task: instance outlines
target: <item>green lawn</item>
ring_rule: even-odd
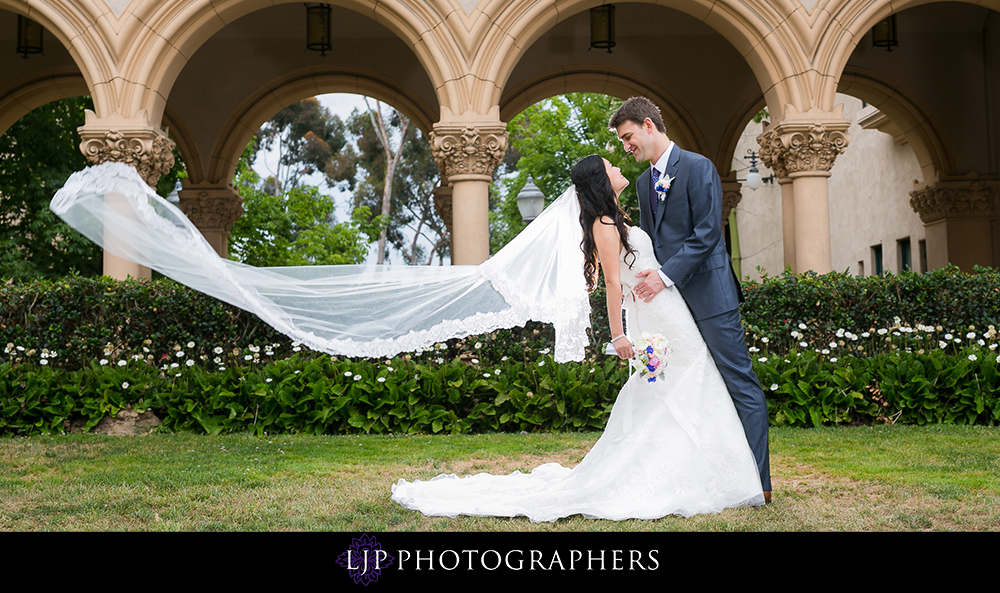
[[[68,530],[206,531],[221,530],[273,531],[284,530],[385,531],[825,531],[1000,530],[1000,428],[883,426],[817,429],[771,429],[774,502],[764,508],[732,509],[716,515],[646,521],[596,521],[575,517],[550,524],[534,524],[523,518],[428,518],[394,504],[389,497],[391,484],[399,478],[425,479],[441,473],[509,472],[552,461],[575,465],[597,438],[596,433],[570,434],[388,437],[350,436],[207,436],[164,434],[141,437],[76,436],[19,438],[0,441],[0,529],[7,531]]]

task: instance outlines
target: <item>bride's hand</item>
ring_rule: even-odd
[[[623,359],[631,359],[636,355],[632,344],[626,337],[622,337],[612,343],[618,356]]]

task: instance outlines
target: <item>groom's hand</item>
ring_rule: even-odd
[[[647,302],[649,302],[666,287],[658,271],[654,269],[640,271],[635,277],[645,279],[633,289],[637,296]]]

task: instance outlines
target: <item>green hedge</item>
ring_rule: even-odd
[[[400,358],[384,361],[361,361],[299,354],[268,364],[249,363],[220,371],[182,364],[165,371],[140,361],[119,361],[72,371],[44,366],[0,363],[0,435],[23,435],[66,432],[74,421],[85,431],[128,406],[139,413],[149,410],[158,416],[167,430],[215,434],[231,432],[337,434],[362,433],[452,433],[602,430],[617,393],[628,377],[628,366],[613,358],[587,363],[556,364],[547,354],[528,361],[506,361],[498,365],[453,360],[437,366]],[[754,365],[767,393],[770,420],[773,425],[808,426],[892,423],[922,424],[935,423],[996,425],[1000,417],[1000,354],[977,344],[956,355],[937,350],[920,354],[901,352],[839,359],[809,351],[765,356]]]
[[[113,353],[140,353],[155,363],[172,355],[176,347],[188,348],[190,357],[211,359],[218,346],[227,352],[271,344],[277,358],[289,355],[293,347],[290,341],[251,314],[168,280],[119,282],[106,278],[70,278],[21,284],[10,282],[0,285],[0,345],[13,344],[14,352],[0,351],[0,361],[39,362],[44,351],[55,354],[47,363],[61,368],[78,369]],[[784,353],[804,342],[815,346],[843,340],[845,333],[875,335],[879,329],[915,328],[925,323],[936,331],[922,334],[930,345],[949,332],[963,338],[970,330],[982,335],[990,325],[1000,325],[1000,271],[980,268],[968,275],[952,267],[924,274],[906,273],[896,276],[860,278],[841,273],[784,275],[744,284],[747,302],[741,309],[749,346]],[[470,356],[478,342],[480,358],[499,361],[503,356],[522,359],[524,350],[540,350],[553,347],[554,334],[550,325],[532,323],[527,326],[448,342],[443,349],[424,358]],[[591,293],[592,344],[598,345],[610,339],[603,289]],[[887,350],[885,341],[870,341],[866,350],[852,349],[854,355],[870,355]],[[847,338],[845,346],[864,346],[857,341]],[[592,345],[589,355],[598,354],[600,348]]]
[[[351,360],[307,352],[249,314],[167,280],[122,282],[74,277],[58,281],[0,285],[0,435],[64,431],[73,420],[88,429],[125,407],[156,412],[168,430],[338,433],[355,432],[455,432],[601,429],[619,388],[627,378],[627,365],[591,349],[586,363],[556,365],[551,361],[552,327],[539,324],[451,341],[426,351],[386,361]],[[845,274],[782,276],[744,285],[748,300],[742,311],[750,350],[767,396],[772,424],[810,426],[883,422],[995,424],[1000,418],[996,320],[1000,306],[1000,274],[982,268],[968,275],[951,268],[928,273],[859,279]],[[592,294],[592,330],[602,343],[609,337],[602,290]]]
[[[71,423],[82,419],[84,432],[128,406],[137,412],[154,411],[166,429],[210,433],[249,431],[275,433],[301,432],[313,434],[378,433],[462,433],[496,431],[538,431],[599,430],[604,426],[619,386],[627,379],[627,367],[613,358],[593,364],[555,364],[549,355],[529,363],[509,361],[498,367],[452,360],[442,365],[422,364],[402,357],[386,361],[361,361],[297,354],[265,365],[252,363],[219,371],[183,365],[165,371],[138,361],[109,362],[71,371],[44,366],[0,364],[0,434],[23,435],[66,431]]]

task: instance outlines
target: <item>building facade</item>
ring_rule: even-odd
[[[875,107],[883,129],[895,130],[914,153],[918,174],[890,199],[901,201],[888,212],[909,208],[921,218],[927,267],[999,265],[997,234],[998,184],[997,132],[1000,125],[1000,0],[936,3],[914,0],[671,0],[615,3],[615,46],[611,52],[591,48],[590,10],[603,4],[593,0],[343,0],[332,3],[330,51],[306,51],[306,7],[293,0],[0,0],[0,80],[0,134],[31,109],[60,98],[90,94],[95,106],[81,130],[81,149],[91,162],[129,161],[151,184],[170,167],[175,144],[190,174],[180,194],[181,207],[222,255],[230,227],[243,209],[231,182],[242,150],[263,122],[289,104],[321,93],[346,92],[370,95],[405,113],[429,138],[447,186],[441,193],[450,201],[455,263],[476,264],[488,258],[488,186],[506,147],[505,122],[533,102],[569,91],[599,92],[620,97],[644,94],[661,106],[670,137],[682,147],[707,155],[719,168],[729,208],[743,195],[732,164],[748,121],[766,105],[772,117],[756,139],[761,159],[776,174],[781,204],[770,213],[781,230],[781,261],[796,271],[833,269],[841,250],[835,237],[838,161],[852,151],[851,121],[836,93],[843,92]],[[22,59],[15,54],[19,17],[27,17],[45,28],[45,52]],[[893,16],[898,44],[889,51],[872,45],[872,27]],[[106,271],[119,276],[140,271],[107,259]],[[844,214],[865,221],[865,208]]]

